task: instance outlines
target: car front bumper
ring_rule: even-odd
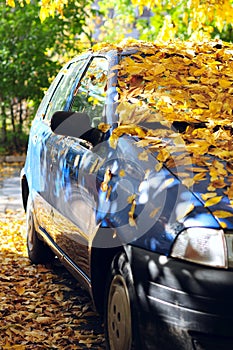
[[[233,270],[214,269],[172,259],[135,247],[130,247],[128,253],[131,263],[134,280],[135,288],[138,299],[139,320],[143,349],[166,349],[193,350],[214,349],[228,350],[233,348]]]

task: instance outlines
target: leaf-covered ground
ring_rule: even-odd
[[[3,164],[0,164],[0,181],[2,181],[6,178],[12,177],[14,176],[18,176],[20,175],[20,171],[23,165],[24,164],[17,163],[13,163],[9,164],[5,163],[1,163]]]
[[[100,318],[93,310],[91,301],[88,295],[63,267],[58,264],[53,269],[40,265],[32,265],[28,260],[25,243],[25,219],[23,213],[9,213],[0,215],[0,297],[0,349],[16,349],[21,350],[38,349],[60,349],[64,350],[81,349],[105,349],[104,342],[103,330]]]

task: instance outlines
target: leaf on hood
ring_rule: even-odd
[[[194,182],[198,182],[202,181],[206,179],[206,173],[204,172],[203,172],[196,174],[193,178]]]
[[[195,207],[193,203],[190,203],[182,214],[183,215],[180,215],[177,219],[177,221],[179,221],[187,216],[187,215],[191,213]]]
[[[154,218],[160,210],[161,208],[162,207],[157,207],[159,208],[156,208],[151,212],[149,216],[151,217],[149,218]]]
[[[233,182],[230,187],[228,187],[226,191],[223,192],[228,196],[228,197],[230,201],[233,199]]]
[[[128,214],[129,218],[129,225],[133,227],[133,226],[137,226],[136,223],[136,219],[135,221],[134,215],[136,207],[136,203],[135,199],[133,200],[132,201],[131,208]]]
[[[224,178],[220,178],[218,179],[213,181],[212,180],[210,184],[213,188],[217,189],[218,188],[222,188],[226,187],[226,182],[225,184]]]
[[[220,219],[222,218],[222,219],[226,218],[231,217],[233,216],[233,213],[231,212],[226,211],[222,210],[217,210],[213,212],[213,215]]]
[[[217,204],[221,201],[222,197],[223,196],[216,196],[212,198],[211,198],[206,201],[204,206],[207,207],[209,207]]]
[[[217,193],[215,192],[208,192],[206,193],[201,195],[202,199],[205,201],[206,201],[210,198],[216,197],[217,195]]]

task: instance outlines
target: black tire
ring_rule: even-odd
[[[106,349],[111,350],[132,350],[141,349],[139,340],[138,329],[138,321],[136,305],[136,300],[134,287],[131,269],[125,253],[119,253],[114,259],[111,268],[109,279],[106,287],[106,291],[104,315],[105,334],[106,342]]]
[[[35,229],[33,210],[32,209],[31,203],[27,203],[26,222],[27,245],[28,256],[30,260],[33,264],[44,264],[53,262],[54,258],[54,255],[50,248],[41,240],[38,237],[38,235]]]

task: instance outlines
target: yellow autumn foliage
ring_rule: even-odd
[[[137,146],[156,152],[158,162],[166,164],[169,168],[188,167],[178,174],[184,185],[190,188],[196,183],[208,180],[206,188],[210,192],[202,196],[207,206],[212,206],[221,201],[222,195],[217,194],[218,190],[224,191],[230,201],[233,197],[232,175],[233,145],[232,138],[233,116],[233,45],[219,41],[205,41],[199,42],[174,40],[168,43],[157,42],[153,43],[133,40],[128,40],[115,45],[111,44],[111,48],[122,50],[126,48],[135,49],[135,54],[123,57],[119,64],[112,69],[118,71],[118,103],[117,112],[119,116],[119,126],[113,130],[109,141],[112,148],[116,148],[119,138],[124,134],[129,134],[138,138]],[[144,149],[139,155],[139,160],[146,162],[149,158]],[[102,47],[99,43],[97,50],[107,51],[106,43]],[[175,123],[181,123],[183,130],[176,129]],[[157,165],[156,170],[161,169],[161,165]]]
[[[213,30],[213,25],[221,32],[223,29],[224,25],[230,24],[231,25],[233,21],[233,5],[231,0],[208,0],[204,1],[200,0],[192,0],[186,1],[174,0],[170,1],[154,0],[132,0],[133,5],[139,8],[140,13],[142,14],[145,6],[153,11],[156,8],[163,11],[166,14],[166,10],[178,7],[182,5],[183,11],[183,22],[187,28],[188,34],[192,40],[199,40],[205,37],[210,38],[210,35]],[[167,15],[164,15],[164,24],[159,34],[158,38],[164,40],[170,40],[174,38],[177,33],[178,29],[177,23],[181,18],[171,18]]]
[[[158,9],[160,13],[164,14],[164,22],[157,39],[166,41],[174,38],[178,31],[178,22],[181,16],[184,24],[187,28],[188,34],[192,40],[199,40],[205,37],[209,38],[211,33],[213,30],[213,25],[221,32],[225,25],[232,24],[233,22],[233,5],[231,0],[208,0],[204,1],[200,0],[191,0],[187,1],[183,0],[182,1],[178,0],[132,0],[132,4],[134,7],[139,9],[139,13],[142,14],[145,8],[150,9],[153,16],[153,10]],[[42,22],[49,16],[53,16],[57,13],[63,16],[64,7],[68,4],[69,0],[42,0],[40,3],[40,18]],[[176,18],[172,17],[166,12],[177,7],[182,6],[183,11],[183,15]],[[15,0],[6,0],[6,4],[12,7],[15,7]],[[17,0],[23,7],[24,3],[24,0]],[[128,22],[132,22],[132,18],[127,18]],[[94,25],[88,22],[88,25],[92,27]],[[26,0],[27,5],[31,0]],[[95,28],[91,28],[92,32]]]

